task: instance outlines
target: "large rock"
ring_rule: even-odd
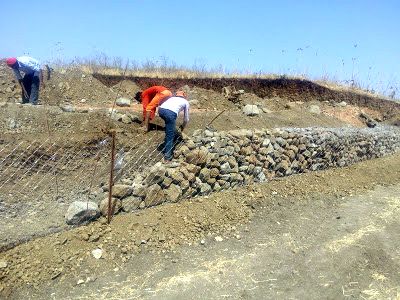
[[[256,116],[260,114],[260,111],[257,105],[252,105],[248,104],[243,107],[243,113],[247,116]]]
[[[179,170],[175,169],[168,169],[167,172],[168,176],[172,179],[174,183],[180,184],[181,182],[185,180],[184,175]]]
[[[222,174],[227,174],[231,172],[231,168],[228,162],[226,162],[222,164],[220,168],[221,175]]]
[[[96,203],[88,201],[74,201],[69,207],[65,215],[67,225],[78,225],[92,221],[96,219],[100,216],[100,212]]]
[[[165,199],[163,190],[161,188],[158,184],[154,184],[147,189],[147,193],[144,202],[145,200],[146,207],[158,205],[164,202]]]
[[[206,183],[202,183],[200,186],[200,192],[199,190],[200,195],[205,195],[210,193],[212,189],[210,185]]]
[[[123,211],[127,212],[131,212],[138,209],[142,201],[142,199],[141,197],[131,196],[122,200],[122,207]]]
[[[117,198],[111,198],[111,210],[113,213],[111,214],[116,214],[121,210],[122,206],[121,200]],[[108,203],[109,199],[108,198],[104,198],[101,202],[99,206],[101,214],[104,216],[107,216],[108,214]]]
[[[208,181],[206,180],[210,179],[210,170],[206,168],[203,168],[200,172],[199,177],[203,182]]]
[[[197,165],[202,165],[207,163],[208,157],[208,152],[205,150],[199,149],[195,149],[186,155],[186,162],[190,164]]]
[[[131,105],[131,101],[130,99],[121,97],[122,98],[118,98],[115,103],[117,106],[124,107],[129,107]]]
[[[171,184],[169,188],[165,190],[165,196],[167,201],[172,202],[177,202],[179,199],[182,193],[182,192],[181,188],[177,185],[173,184]]]
[[[130,186],[121,184],[117,184],[113,186],[112,192],[112,196],[115,197],[120,198],[124,198],[131,195],[133,190],[134,189]]]
[[[160,163],[157,163],[151,168],[148,175],[145,180],[145,182],[147,185],[151,185],[153,184],[162,182],[164,180],[166,171],[165,167]]]

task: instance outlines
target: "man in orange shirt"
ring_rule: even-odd
[[[149,120],[154,119],[156,109],[163,101],[172,96],[172,92],[163,86],[153,86],[143,91],[140,95],[141,100],[143,109],[143,124],[148,124]],[[135,99],[139,99],[139,95],[136,95]]]

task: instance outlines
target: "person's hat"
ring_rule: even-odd
[[[6,61],[7,65],[11,67],[12,66],[17,62],[17,59],[14,57],[9,57],[11,58],[7,58]]]
[[[180,90],[175,93],[175,94],[177,97],[181,97],[186,98],[186,93],[184,91]]]

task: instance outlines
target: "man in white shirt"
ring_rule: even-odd
[[[186,99],[186,94],[182,91],[177,91],[174,96],[169,98],[163,102],[159,107],[158,112],[159,116],[165,121],[165,131],[164,152],[163,150],[165,160],[169,161],[172,160],[173,156],[174,141],[176,132],[176,121],[179,114],[182,110],[184,112],[184,116],[183,123],[180,127],[183,132],[189,120],[189,103]]]
[[[26,56],[22,56],[15,58],[7,58],[6,62],[8,66],[12,69],[16,78],[21,86],[22,92],[22,103],[30,103],[34,105],[37,105],[39,94],[39,90],[40,82],[43,82],[43,73],[41,70],[40,63],[36,59]],[[21,71],[23,72],[24,76],[21,75]]]

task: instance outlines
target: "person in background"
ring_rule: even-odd
[[[22,103],[24,104],[29,103],[34,105],[38,105],[39,91],[41,81],[44,87],[43,77],[43,73],[41,69],[39,61],[33,58],[26,56],[16,57],[7,58],[6,61],[7,65],[13,70],[14,74],[20,85],[22,90]],[[23,76],[21,75],[21,71],[23,72]]]
[[[164,151],[163,149],[164,157],[165,161],[171,161],[173,157],[173,153],[174,143],[176,132],[176,121],[179,114],[182,110],[184,113],[183,122],[180,128],[182,132],[187,124],[189,120],[189,103],[186,99],[186,94],[182,91],[177,91],[174,96],[169,98],[162,103],[159,107],[158,112],[159,116],[164,120],[165,124],[165,128]]]
[[[168,98],[172,96],[172,92],[164,86],[153,86],[140,93],[140,92],[136,94],[135,99],[139,100],[140,98],[142,104],[143,110],[143,123],[144,127],[147,127],[150,120],[154,119],[155,115],[156,109],[161,103],[163,101]]]

